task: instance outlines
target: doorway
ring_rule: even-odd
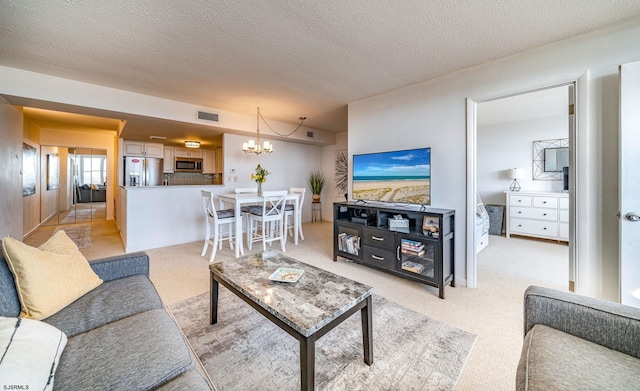
[[[576,128],[575,115],[575,97],[576,81],[571,81],[552,85],[471,99],[467,99],[467,137],[468,147],[467,176],[467,250],[467,287],[477,287],[477,233],[474,226],[476,221],[476,196],[480,195],[484,202],[490,204],[506,205],[506,199],[512,175],[517,174],[523,184],[521,189],[561,194],[564,187],[562,173],[557,175],[541,175],[535,171],[540,168],[535,156],[535,145],[532,141],[553,137],[564,141],[569,151],[569,167],[567,175],[571,183],[566,197],[569,203],[568,214],[568,258],[567,262],[568,278],[566,289],[573,290],[576,272],[575,267],[575,197],[574,190],[576,168],[575,163]],[[502,150],[494,150],[488,154],[490,162],[480,161],[481,155],[478,151],[479,147],[487,148],[478,129],[483,125],[479,121],[480,111],[485,103],[489,109],[496,102],[501,100],[506,101],[511,97],[515,101],[526,102],[528,97],[538,93],[542,96],[553,91],[564,91],[566,99],[562,108],[565,118],[561,125],[564,131],[564,138],[548,133],[533,134],[523,138],[526,146],[521,145],[517,146],[514,140],[519,140],[519,135],[513,132],[527,130],[525,125],[520,129],[516,126],[502,125],[503,135],[493,135],[494,140]],[[524,104],[523,125],[527,120],[527,115],[533,118],[535,109],[531,104]],[[512,119],[513,110],[504,113],[507,122]],[[506,219],[507,212],[506,207],[502,212]],[[491,131],[502,128],[494,126]],[[559,127],[556,118],[554,127]],[[539,123],[553,123],[548,120]],[[484,181],[491,183],[485,187]]]
[[[40,208],[41,214],[40,219],[41,225],[54,225],[84,223],[106,220],[106,192],[108,165],[106,149],[42,145],[41,150],[40,166],[41,188]]]

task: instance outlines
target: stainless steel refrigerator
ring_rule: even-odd
[[[163,183],[163,158],[150,158],[134,156],[135,157],[124,157],[124,165],[123,186],[161,186]]]

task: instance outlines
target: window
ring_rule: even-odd
[[[82,184],[92,184],[101,185],[106,182],[106,156],[78,155],[80,165],[79,168],[81,177],[80,178]]]

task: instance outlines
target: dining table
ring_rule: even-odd
[[[240,217],[242,215],[241,208],[243,205],[254,204],[263,204],[264,198],[255,194],[239,193],[227,193],[225,194],[219,194],[218,196],[222,205],[230,204],[234,204],[234,216]],[[291,201],[294,206],[293,220],[294,228],[294,244],[297,245],[299,236],[299,229],[301,222],[301,213],[299,213],[300,198],[300,194],[288,193],[285,198],[286,201]],[[243,248],[242,229],[242,218],[236,218],[235,231],[235,257],[238,258],[241,253],[244,254]]]

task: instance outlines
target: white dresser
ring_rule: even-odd
[[[506,209],[507,213],[506,224],[506,235],[508,239],[512,234],[564,241],[568,241],[569,235],[569,202],[568,193],[542,192],[520,192],[506,192]]]

